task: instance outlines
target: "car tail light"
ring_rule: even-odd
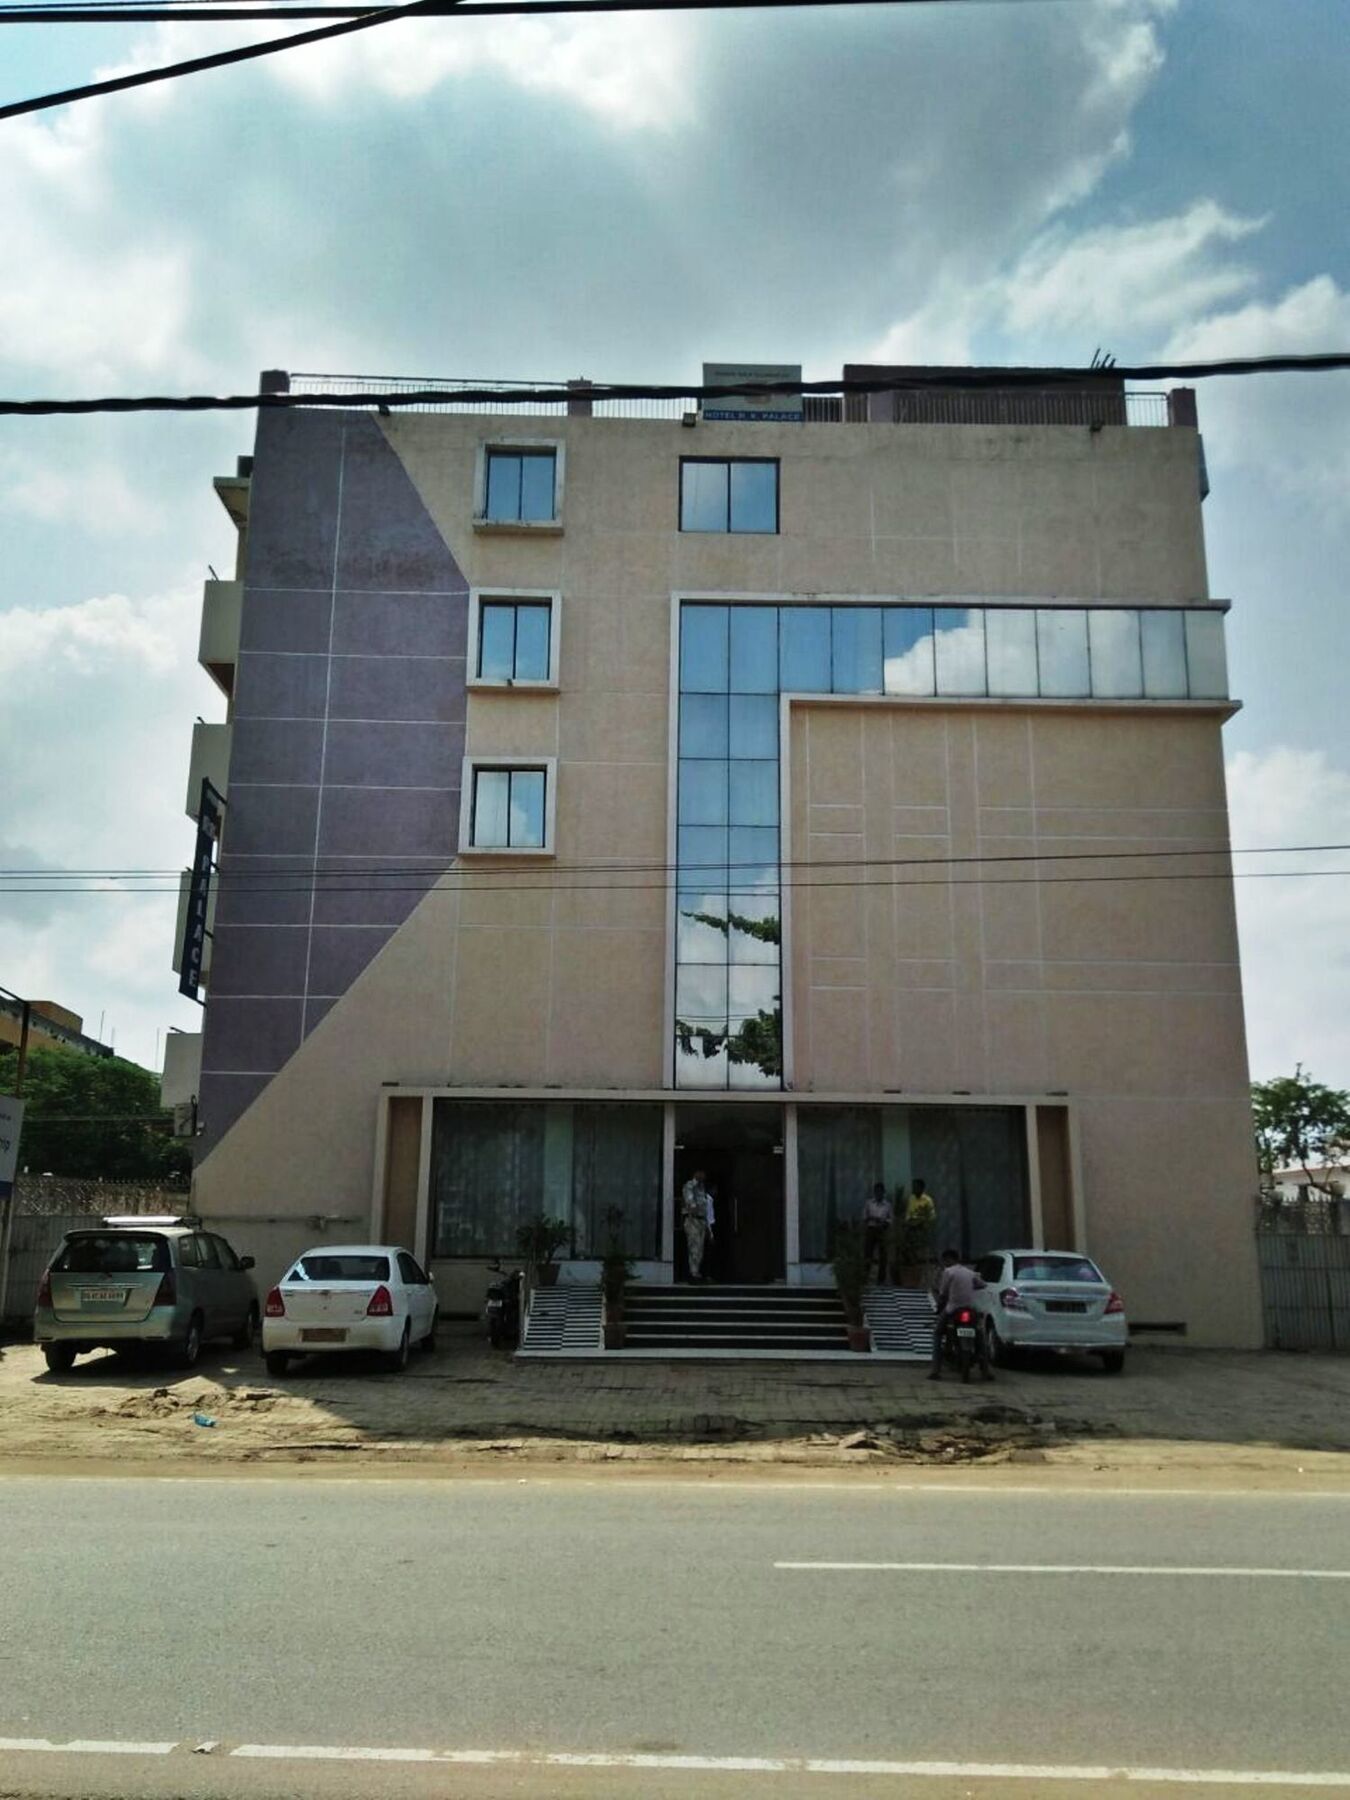
[[[264,1314],[268,1317],[285,1317],[285,1309],[284,1300],[279,1287],[274,1286],[267,1295],[264,1305]]]
[[[49,1271],[44,1271],[37,1291],[36,1306],[50,1308],[52,1304],[51,1284]]]
[[[971,1325],[974,1321],[974,1313],[969,1309],[961,1309],[957,1315],[957,1323],[960,1325]]]
[[[174,1270],[169,1270],[163,1274],[153,1302],[153,1306],[175,1306],[177,1302],[176,1277]]]
[[[1118,1292],[1112,1291],[1105,1307],[1105,1314],[1121,1314],[1125,1311],[1123,1299]]]
[[[1015,1287],[1007,1287],[1000,1291],[999,1298],[1001,1303],[1006,1310],[1025,1312],[1030,1310],[1027,1301]]]
[[[380,1285],[373,1294],[367,1308],[367,1316],[378,1317],[390,1317],[393,1313],[393,1305],[391,1296],[386,1286]]]

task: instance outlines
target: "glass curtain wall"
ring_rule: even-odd
[[[780,694],[881,694],[910,697],[1226,699],[1223,614],[1194,609],[774,605],[695,602],[681,607],[679,663],[675,1083],[681,1089],[762,1089],[782,1086],[779,700]]]
[[[567,1255],[598,1258],[613,1236],[632,1257],[653,1258],[660,1256],[662,1149],[662,1107],[658,1104],[616,1104],[473,1102],[438,1099],[434,1102],[431,1175],[434,1258],[516,1256],[518,1227],[542,1213],[567,1220],[571,1234]]]
[[[935,1201],[934,1254],[949,1244],[974,1257],[996,1247],[1026,1243],[1030,1229],[1024,1111],[1019,1107],[867,1106],[841,1107],[802,1105],[797,1110],[800,1255],[805,1262],[829,1261],[840,1221],[857,1222],[874,1183],[883,1181],[898,1211],[919,1177]]]

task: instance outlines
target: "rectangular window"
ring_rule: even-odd
[[[548,768],[537,766],[496,767],[479,765],[472,768],[470,821],[467,847],[479,850],[540,850],[548,848]]]
[[[487,448],[483,516],[488,521],[498,523],[548,523],[556,520],[556,451],[552,449]]]
[[[475,677],[478,681],[509,683],[547,683],[554,679],[555,659],[554,655],[555,607],[550,599],[483,598],[479,601]]]
[[[682,458],[680,466],[680,530],[687,532],[776,534],[779,529],[779,464],[775,459],[720,459]]]

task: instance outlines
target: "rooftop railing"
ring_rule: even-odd
[[[935,388],[906,389],[891,395],[803,396],[806,423],[859,423],[889,421],[893,404],[896,423],[1169,426],[1173,421],[1170,394],[1162,391],[1115,393],[1098,389],[1059,388],[975,391]],[[418,395],[398,411],[429,413],[505,414],[533,418],[562,418],[570,414],[608,418],[677,421],[700,410],[697,394],[660,398],[594,398],[584,383],[447,378],[384,377],[298,372],[289,376],[289,392],[319,396],[331,395],[336,405],[347,395]],[[514,391],[532,396],[516,405],[508,398],[486,401],[462,397],[491,387],[506,397]],[[544,389],[556,390],[557,400],[537,398]]]

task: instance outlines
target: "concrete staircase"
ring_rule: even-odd
[[[662,1350],[734,1354],[739,1351],[778,1352],[790,1357],[805,1351],[847,1351],[846,1319],[834,1288],[706,1284],[666,1287],[637,1282],[629,1287],[625,1296],[626,1350]]]

